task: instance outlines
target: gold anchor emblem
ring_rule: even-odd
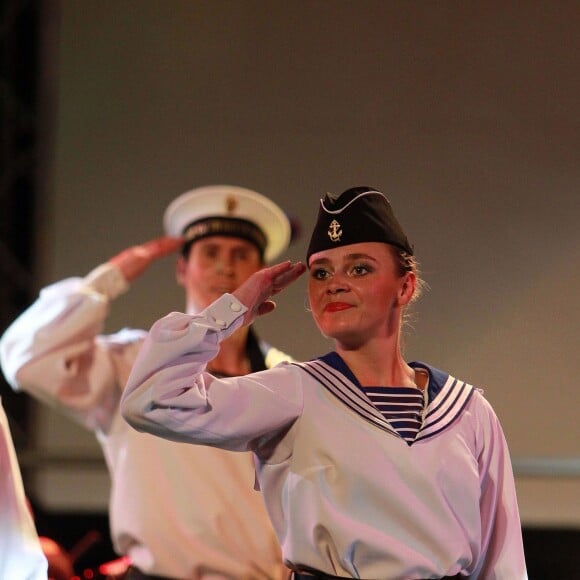
[[[332,242],[338,242],[340,239],[343,232],[342,232],[340,224],[334,219],[330,224],[327,232],[329,237]]]

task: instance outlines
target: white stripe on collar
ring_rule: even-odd
[[[360,388],[341,372],[325,362],[318,359],[301,363],[291,363],[302,368],[344,404],[366,421],[403,440]],[[425,440],[436,435],[452,423],[461,413],[470,399],[474,391],[474,387],[449,375],[446,382],[434,398],[429,403],[423,424],[413,443]]]
[[[369,422],[395,436],[400,437],[397,433],[364,393],[349,379],[344,374],[321,360],[313,360],[308,362],[298,363],[293,363],[302,368],[320,383],[324,387],[353,411]]]
[[[415,441],[418,441],[432,437],[444,429],[459,416],[470,399],[474,391],[474,387],[449,375],[446,382],[433,400],[429,403],[424,423]]]

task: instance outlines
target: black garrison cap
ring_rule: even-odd
[[[371,187],[361,186],[348,189],[338,196],[328,194],[321,200],[318,216],[307,252],[307,264],[311,255],[317,252],[341,246],[364,242],[381,242],[393,245],[413,256],[413,249],[396,217],[388,200],[384,194]]]

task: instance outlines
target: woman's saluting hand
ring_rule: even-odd
[[[249,324],[258,316],[269,313],[275,309],[276,305],[270,298],[283,290],[301,276],[306,271],[306,266],[301,262],[293,263],[289,260],[270,267],[263,268],[251,276],[231,294],[249,309],[244,316],[244,324]]]

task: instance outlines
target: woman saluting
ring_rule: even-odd
[[[236,450],[250,450],[255,454],[259,484],[287,563],[296,578],[360,578],[370,580],[410,580],[453,577],[514,580],[527,578],[516,497],[508,450],[499,421],[480,390],[423,362],[405,362],[400,350],[401,323],[406,306],[416,297],[420,284],[412,249],[385,196],[372,188],[360,187],[321,200],[318,217],[307,252],[309,302],[319,331],[334,341],[334,351],[306,363],[282,364],[273,369],[241,377],[219,379],[204,371],[223,340],[237,328],[275,307],[269,299],[301,275],[305,266],[286,262],[258,272],[231,294],[225,294],[197,316],[173,313],[154,324],[129,378],[122,405],[125,418],[136,428],[169,439]]]

